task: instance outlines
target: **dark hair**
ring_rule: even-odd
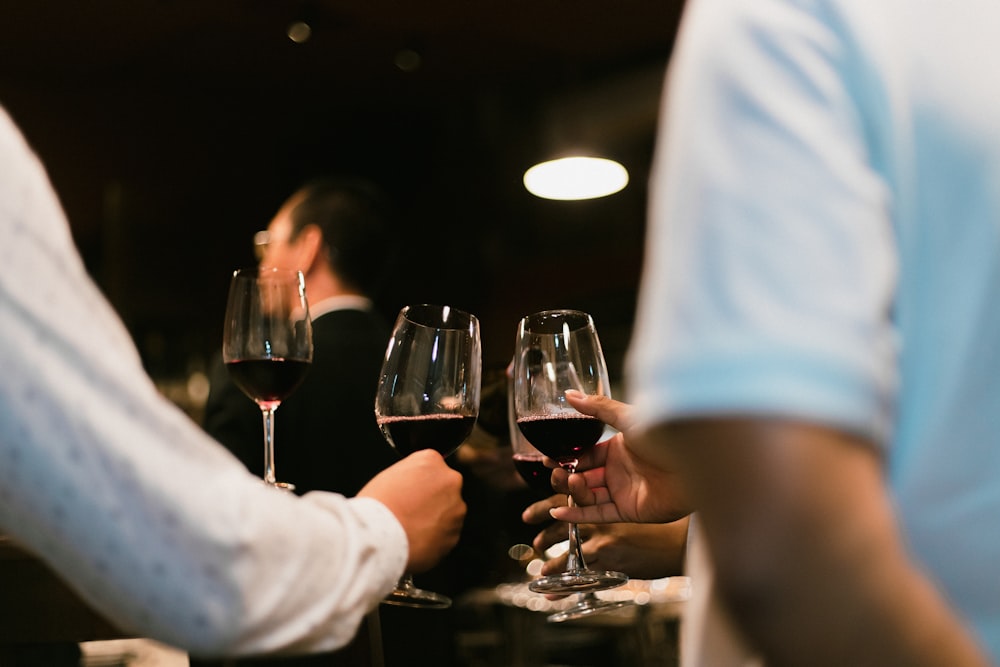
[[[321,230],[331,266],[342,281],[366,294],[372,294],[378,285],[390,253],[389,243],[392,237],[389,228],[391,214],[388,199],[376,186],[365,181],[327,177],[310,180],[298,190],[301,200],[291,212],[291,238],[295,238],[306,225],[314,224]]]

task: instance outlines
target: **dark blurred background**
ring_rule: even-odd
[[[220,343],[223,308],[231,269],[253,263],[252,234],[265,226],[283,199],[306,178],[323,172],[368,176],[389,191],[398,209],[400,251],[378,305],[390,319],[409,302],[446,303],[476,312],[482,321],[486,364],[503,366],[511,355],[516,322],[525,313],[549,307],[577,307],[594,314],[613,375],[618,376],[631,329],[642,252],[647,186],[660,90],[683,0],[486,0],[405,2],[389,0],[105,0],[88,4],[62,0],[6,2],[0,13],[0,99],[47,165],[87,266],[130,328],[151,374],[165,386],[199,372]],[[523,190],[521,175],[533,162],[575,149],[614,157],[631,171],[627,189],[604,199],[568,203],[537,199]],[[286,35],[290,24],[305,20],[312,30],[308,40],[297,44]]]

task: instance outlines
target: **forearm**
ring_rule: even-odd
[[[9,500],[0,515],[0,528],[52,566],[90,605],[122,629],[171,644],[198,655],[231,655],[278,651],[316,651],[332,649],[349,641],[365,612],[389,591],[407,561],[407,539],[388,509],[368,507],[328,493],[300,499],[265,487],[185,416],[154,397],[153,388],[138,388],[102,403],[102,410],[74,414],[76,430],[53,418],[37,425],[24,441],[25,468],[42,471],[39,475],[11,475],[3,480]],[[73,415],[64,403],[53,400],[47,415]]]
[[[655,436],[671,451],[689,482],[715,567],[718,592],[752,645],[760,649],[770,666],[796,665],[951,666],[988,664],[956,615],[912,563],[902,543],[883,485],[881,466],[869,444],[829,429],[781,421],[733,419],[696,421],[657,429]]]
[[[820,539],[799,539],[786,542],[773,555],[773,566],[749,572],[731,564],[716,574],[720,592],[748,638],[762,650],[770,667],[786,665],[899,667],[984,665],[988,664],[943,599],[896,545],[876,541],[853,552],[831,553],[831,545]],[[736,540],[710,540],[715,547],[746,553],[753,548]]]

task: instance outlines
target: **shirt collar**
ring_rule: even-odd
[[[343,310],[347,309],[358,310],[371,310],[373,304],[369,298],[359,295],[340,295],[326,298],[319,301],[314,304],[310,304],[310,316],[313,320],[327,313],[337,310]]]

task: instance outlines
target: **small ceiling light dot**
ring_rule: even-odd
[[[422,59],[419,53],[411,49],[402,49],[396,53],[394,60],[395,66],[400,70],[404,72],[412,72],[418,69],[421,65]]]
[[[287,33],[288,38],[293,42],[297,44],[302,44],[310,39],[312,30],[310,25],[304,21],[297,21],[292,23],[288,26]]]
[[[526,171],[523,178],[524,185],[528,191],[538,197],[557,200],[580,200],[607,196],[622,190],[629,182],[628,172],[620,163],[602,158],[577,156],[562,158],[537,164]]]

